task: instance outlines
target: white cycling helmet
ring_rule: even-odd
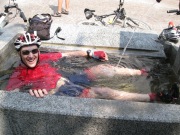
[[[20,47],[31,45],[37,45],[39,48],[41,44],[41,41],[39,37],[33,34],[27,33],[22,35],[21,35],[15,40],[14,45],[17,51],[18,51],[22,48]]]

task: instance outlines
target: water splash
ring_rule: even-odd
[[[123,50],[122,55],[119,60],[117,65],[116,66],[118,67],[122,59],[123,55],[124,55],[127,48],[133,37],[136,29],[135,28],[127,44]]]

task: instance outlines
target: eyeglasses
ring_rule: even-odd
[[[35,49],[31,50],[23,50],[22,53],[24,55],[29,55],[31,51],[32,54],[34,54],[38,53],[39,50],[38,49]]]

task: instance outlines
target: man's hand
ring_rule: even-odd
[[[41,98],[47,95],[48,95],[48,93],[46,89],[42,89],[34,90],[30,89],[29,92],[31,96],[34,96],[38,98]]]
[[[162,1],[160,0],[155,0],[159,3]]]
[[[90,57],[103,61],[108,60],[108,58],[107,54],[103,51],[96,51],[88,50],[90,51],[89,54]]]

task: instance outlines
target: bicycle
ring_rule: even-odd
[[[77,24],[81,24],[84,25],[101,26],[113,26],[117,25],[122,27],[125,28],[129,27],[132,28],[136,28],[140,29],[151,30],[151,27],[147,24],[144,22],[137,19],[132,18],[127,16],[126,13],[125,9],[123,8],[124,2],[124,0],[120,0],[119,2],[119,6],[117,10],[114,11],[114,13],[102,15],[98,15],[94,14],[95,10],[91,10],[86,8],[84,9],[84,13],[87,20],[85,21],[82,21]],[[108,19],[110,20],[106,22],[105,19],[106,18],[111,17],[109,16],[114,16],[113,19]],[[88,20],[92,18],[93,16],[95,19],[95,21],[86,21]]]
[[[4,13],[0,13],[0,29],[1,29],[6,26],[9,22],[10,20],[9,15],[13,14],[14,13],[10,12],[10,9],[16,9],[16,14],[11,18],[15,18],[17,15],[18,13],[20,16],[24,21],[25,22],[27,22],[27,20],[24,14],[24,12],[21,12],[23,11],[19,8],[17,3],[15,3],[15,0],[10,0],[12,1],[13,1],[13,4],[10,4],[10,2],[11,1],[9,0],[9,4],[4,6]]]

